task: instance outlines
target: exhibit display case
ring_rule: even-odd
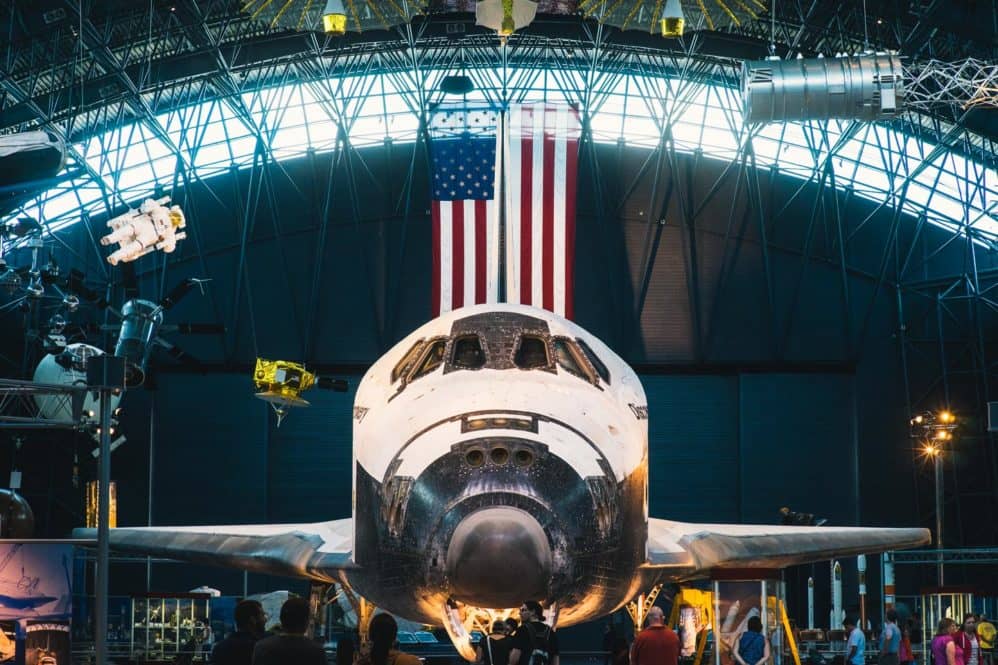
[[[210,598],[209,594],[191,593],[163,594],[142,594],[131,596],[131,659],[136,662],[150,663],[161,662],[174,662],[180,658],[196,661],[207,660],[204,645],[209,635]]]

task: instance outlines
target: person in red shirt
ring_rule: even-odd
[[[678,665],[680,646],[678,635],[669,627],[665,625],[664,613],[661,608],[654,606],[648,612],[648,626],[638,634],[631,648],[630,665]]]

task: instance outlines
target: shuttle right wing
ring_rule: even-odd
[[[844,556],[876,553],[925,545],[931,540],[929,530],[918,528],[805,527],[770,525],[702,524],[649,519],[648,538],[648,562],[644,568],[669,568],[681,577],[696,577],[718,568],[781,568]]]

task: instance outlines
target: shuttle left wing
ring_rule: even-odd
[[[337,581],[339,570],[353,567],[351,555],[353,534],[352,519],[307,524],[116,528],[110,530],[110,546],[114,551],[161,557],[204,564],[238,568],[260,573],[297,577],[326,582]],[[78,538],[96,538],[96,529],[75,529],[73,535]]]
[[[670,568],[675,576],[696,577],[718,568],[780,568],[851,555],[869,554],[924,545],[930,541],[929,530],[919,528],[804,527],[767,525],[708,524],[688,523],[649,518],[648,541],[648,562],[644,568]]]

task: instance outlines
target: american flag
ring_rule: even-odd
[[[544,308],[571,319],[574,312],[574,268],[575,214],[578,149],[581,126],[577,109],[568,106],[539,103],[510,105],[506,120],[506,206],[505,227],[506,249],[506,298],[508,302],[526,304]]]
[[[471,108],[462,105],[436,108],[429,120],[431,165],[433,254],[432,305],[433,316],[468,305],[498,301],[498,263],[499,217],[496,176],[498,160],[497,141],[498,112],[491,108]]]

